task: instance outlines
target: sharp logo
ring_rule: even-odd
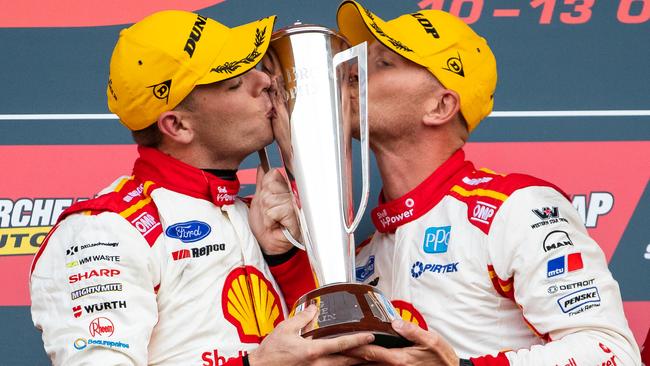
[[[17,200],[7,199],[0,199],[0,256],[7,255],[21,255],[36,254],[42,242],[63,211],[76,201],[72,198],[49,198],[45,199],[22,198]],[[88,200],[85,198],[78,198],[77,202]]]
[[[412,14],[411,14],[419,23],[424,29],[426,33],[430,34],[433,38],[438,39],[441,37],[435,28],[429,20],[425,18],[423,14],[419,13],[414,13]]]
[[[184,50],[189,56],[191,59],[201,37],[203,29],[208,19],[200,15],[198,15],[196,20],[191,30],[188,38],[185,45]]]
[[[95,277],[112,277],[120,275],[120,271],[116,269],[100,269],[98,270],[93,270],[86,272],[76,274],[69,276],[69,283],[76,283],[76,282],[88,279]]]
[[[544,252],[548,252],[562,247],[570,246],[574,246],[574,245],[567,233],[563,231],[551,231],[546,237],[543,243],[543,248]]]

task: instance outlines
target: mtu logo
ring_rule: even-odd
[[[194,220],[189,222],[178,223],[170,226],[166,229],[165,234],[169,237],[178,239],[185,243],[195,242],[204,238],[209,235],[211,231],[211,227],[206,223],[199,221]]]
[[[425,253],[443,253],[447,252],[450,236],[451,226],[446,226],[442,227],[429,227],[425,232],[424,236],[423,249]]]
[[[356,279],[357,281],[362,282],[366,280],[373,274],[375,270],[374,266],[375,262],[375,255],[370,255],[366,264],[355,268],[356,275]]]
[[[573,253],[568,255],[559,257],[552,259],[547,262],[547,277],[549,278],[565,274],[566,272],[570,272],[578,270],[583,268],[583,264],[582,260],[581,253]]]

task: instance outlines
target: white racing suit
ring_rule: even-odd
[[[33,323],[41,330],[45,348],[54,365],[242,365],[242,355],[257,347],[261,340],[287,315],[281,289],[275,281],[249,228],[246,204],[236,197],[240,182],[222,179],[178,161],[154,149],[139,148],[140,158],[135,162],[133,176],[119,179],[98,198],[77,204],[65,211],[42,245],[32,265],[30,287]],[[291,275],[289,269],[309,268],[305,255],[300,253],[279,267],[283,278]]]
[[[461,358],[471,358],[474,365],[640,365],[639,350],[625,318],[619,288],[608,269],[605,257],[599,246],[589,237],[576,211],[566,197],[553,185],[532,177],[518,174],[502,175],[475,169],[472,163],[464,160],[464,153],[461,149],[411,192],[391,202],[383,202],[371,213],[377,232],[358,249],[356,275],[358,281],[375,285],[391,299],[403,318],[440,333],[454,348]]]

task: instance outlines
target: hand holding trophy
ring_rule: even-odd
[[[369,180],[367,110],[366,43],[350,48],[343,37],[328,28],[298,23],[274,33],[269,49],[263,61],[264,70],[271,75],[272,85],[271,97],[276,111],[273,128],[300,225],[300,230],[318,288],[302,296],[293,307],[296,314],[314,303],[320,313],[301,333],[304,337],[327,338],[358,332],[373,332],[376,344],[386,347],[402,347],[411,344],[392,329],[391,321],[399,316],[391,304],[380,291],[371,286],[355,283],[354,266],[355,243],[353,233],[360,221],[368,200]],[[352,153],[351,141],[353,136],[358,137],[361,143],[362,194],[358,210],[355,214],[352,190]],[[285,231],[292,243],[299,244]]]

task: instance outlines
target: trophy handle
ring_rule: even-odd
[[[368,125],[367,94],[367,41],[363,43],[345,50],[336,54],[333,58],[333,68],[336,97],[337,109],[341,109],[339,105],[340,93],[336,71],[337,66],[345,62],[357,57],[358,71],[359,103],[359,136],[361,151],[362,194],[358,209],[355,214],[352,224],[348,226],[347,222],[343,223],[348,234],[352,234],[359,224],[367,205],[369,190],[369,148]],[[344,186],[342,180],[344,179],[343,168],[344,147],[339,137],[339,155],[340,159],[339,170],[339,179],[340,187]],[[339,197],[341,201],[341,208],[344,210],[345,205],[343,192],[340,192]],[[345,217],[345,212],[342,212],[342,217]]]
[[[258,150],[258,155],[262,169],[266,174],[270,169],[271,165],[265,147],[261,148],[263,149]],[[292,234],[284,227],[282,227],[282,231],[285,237],[291,244],[304,251],[306,247],[292,236]]]

